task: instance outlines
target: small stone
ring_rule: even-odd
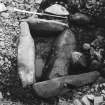
[[[90,44],[86,43],[83,44],[83,49],[88,50],[90,49]]]
[[[2,14],[1,12],[1,16],[5,18],[9,18],[9,13],[7,13],[3,12]]]
[[[73,101],[74,105],[82,105],[82,103],[77,99],[76,99]]]
[[[91,92],[94,92],[94,89],[92,87]]]
[[[95,86],[95,91],[99,91],[98,90],[99,85],[97,83]]]
[[[35,0],[35,3],[40,4],[42,1],[43,0]]]
[[[94,99],[94,105],[100,105],[100,102],[101,104],[104,100],[104,97],[102,96],[96,96]]]
[[[0,99],[3,99],[3,96],[1,91],[0,94]]]
[[[0,3],[0,12],[6,11],[7,9],[3,3]]]
[[[7,92],[7,95],[10,96],[11,95],[10,92]]]
[[[102,90],[102,93],[105,94],[105,90]]]
[[[101,84],[104,86],[105,86],[105,83]]]
[[[90,105],[91,104],[86,95],[84,96],[83,97],[81,100],[85,105]]]
[[[94,95],[90,94],[91,95],[87,95],[87,98],[90,100],[94,100]]]
[[[69,13],[66,9],[66,8],[58,4],[55,4],[51,6],[46,9],[45,12],[46,12],[58,15],[69,15]]]
[[[5,44],[2,40],[0,43],[0,47],[4,47],[5,45]]]
[[[5,62],[9,62],[8,58],[6,56],[5,58]]]
[[[0,60],[0,66],[3,66],[4,62],[4,60]]]
[[[100,88],[104,87],[103,86],[103,84],[100,84]]]
[[[80,95],[84,94],[82,92],[78,92],[79,96]]]

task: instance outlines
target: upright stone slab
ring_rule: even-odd
[[[71,56],[72,52],[76,49],[76,40],[74,34],[70,29],[66,29],[62,34],[58,36],[54,43],[52,47],[50,56],[47,61],[43,70],[44,70],[43,77],[44,79],[48,78],[46,79],[50,79],[66,75],[68,75],[68,70]]]
[[[19,39],[18,52],[18,71],[20,78],[22,82],[23,87],[26,87],[28,85],[34,84],[32,83],[35,82],[35,48],[34,41],[30,33],[29,27],[27,22],[22,22],[20,25],[21,30],[21,34]]]

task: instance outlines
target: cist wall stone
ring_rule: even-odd
[[[26,86],[32,84],[34,81],[35,83],[35,48],[34,41],[30,33],[29,27],[27,22],[23,22],[20,24],[21,30],[21,34],[19,39],[18,52],[18,72],[22,82],[23,86]]]

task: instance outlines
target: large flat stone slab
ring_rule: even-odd
[[[34,81],[35,83],[35,48],[34,41],[30,33],[29,26],[27,22],[22,22],[20,25],[21,30],[21,34],[19,39],[18,52],[18,59],[17,57],[18,63],[18,71],[20,78],[22,82],[23,87],[25,87],[25,86],[33,84]]]
[[[66,76],[57,78],[50,80],[45,81],[37,83],[34,84],[33,87],[35,91],[36,94],[37,92],[37,95],[43,98],[47,98],[56,96],[61,95],[69,91],[74,87],[78,87],[88,84],[95,82],[95,80],[99,77],[100,73],[96,71],[94,71],[92,72],[87,73],[76,75]]]
[[[61,32],[65,29],[69,27],[67,23],[66,25],[65,23],[53,20],[40,19],[36,18],[32,18],[25,20],[29,23],[30,29],[31,29],[36,32]]]

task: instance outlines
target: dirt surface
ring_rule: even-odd
[[[81,100],[84,95],[91,94],[95,95],[96,96],[105,96],[105,84],[103,83],[97,82],[91,85],[82,87],[78,89],[71,90],[70,93],[67,94],[62,97],[50,98],[52,99],[44,100],[39,98],[35,98],[34,95],[30,94],[32,92],[29,88],[29,90],[22,89],[20,81],[17,74],[17,51],[18,41],[20,34],[20,26],[19,26],[21,18],[22,19],[27,18],[32,15],[16,12],[7,11],[5,12],[1,12],[0,15],[0,92],[2,93],[3,97],[3,99],[1,96],[0,104],[5,105],[75,105],[73,104],[73,102],[76,98],[77,99]],[[4,4],[7,8],[8,6],[15,7],[19,9],[22,9],[30,11],[36,11],[40,3],[40,0],[0,0],[0,2],[4,3]],[[39,42],[43,42],[47,44],[37,44],[37,49],[41,49],[39,50],[41,51],[37,50],[37,52],[40,56],[39,52],[43,54],[40,54],[44,56],[42,57],[46,59],[47,53],[49,50],[48,48],[52,42],[52,40],[51,38],[49,39],[43,40],[43,38],[36,41]],[[48,44],[47,41],[49,40],[51,40]],[[74,104],[76,105],[80,105],[78,104]],[[46,49],[43,48],[47,47],[46,48]],[[92,105],[94,105],[93,103]],[[104,99],[103,100],[104,102]]]

